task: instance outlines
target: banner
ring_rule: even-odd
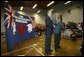
[[[18,43],[29,39],[35,37],[35,22],[34,17],[22,15],[17,12],[13,12],[12,7],[7,3],[5,3],[5,18],[4,23],[3,23],[6,29],[6,34],[7,46],[7,50],[10,51],[12,50],[14,46]]]

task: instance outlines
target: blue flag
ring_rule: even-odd
[[[5,9],[5,16],[4,25],[6,29],[6,35],[7,45],[7,49],[8,51],[12,51],[13,47],[18,43],[29,39],[35,37],[35,22],[34,17],[22,15],[16,12],[13,12],[12,7],[8,4],[4,5],[6,6]]]
[[[34,20],[33,18],[29,16],[25,16],[20,14],[16,12],[14,15],[14,25],[13,29],[14,33],[13,31],[15,38],[17,38],[16,42],[17,41],[18,42],[26,40],[30,38],[36,37],[35,36],[35,29],[34,28],[36,27],[32,27],[35,25],[31,22]],[[19,41],[19,39],[20,39],[20,40]]]

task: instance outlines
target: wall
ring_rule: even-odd
[[[78,22],[82,22],[83,20],[83,2],[81,1],[72,1],[72,2],[66,5],[65,6],[64,2],[61,3],[53,7],[54,11],[54,15],[56,13],[62,14],[63,23],[64,21],[66,25],[68,22],[68,21],[72,21],[78,23]],[[72,12],[68,13],[68,11],[69,10]],[[78,9],[78,7],[79,7],[79,8]]]
[[[5,32],[5,29],[3,24],[4,20],[4,11],[2,7],[1,9],[1,32]]]

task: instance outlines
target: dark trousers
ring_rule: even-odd
[[[55,44],[54,45],[55,49],[60,45],[61,33],[55,33],[54,36],[54,40]]]
[[[45,51],[50,51],[51,49],[51,34],[47,34],[45,40]]]

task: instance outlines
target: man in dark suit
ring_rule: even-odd
[[[49,10],[47,14],[47,16],[45,20],[46,29],[45,32],[46,37],[45,40],[45,53],[46,53],[50,54],[52,50],[51,51],[50,45],[51,47],[51,36],[53,32],[53,24],[51,16],[52,18],[52,10]]]

